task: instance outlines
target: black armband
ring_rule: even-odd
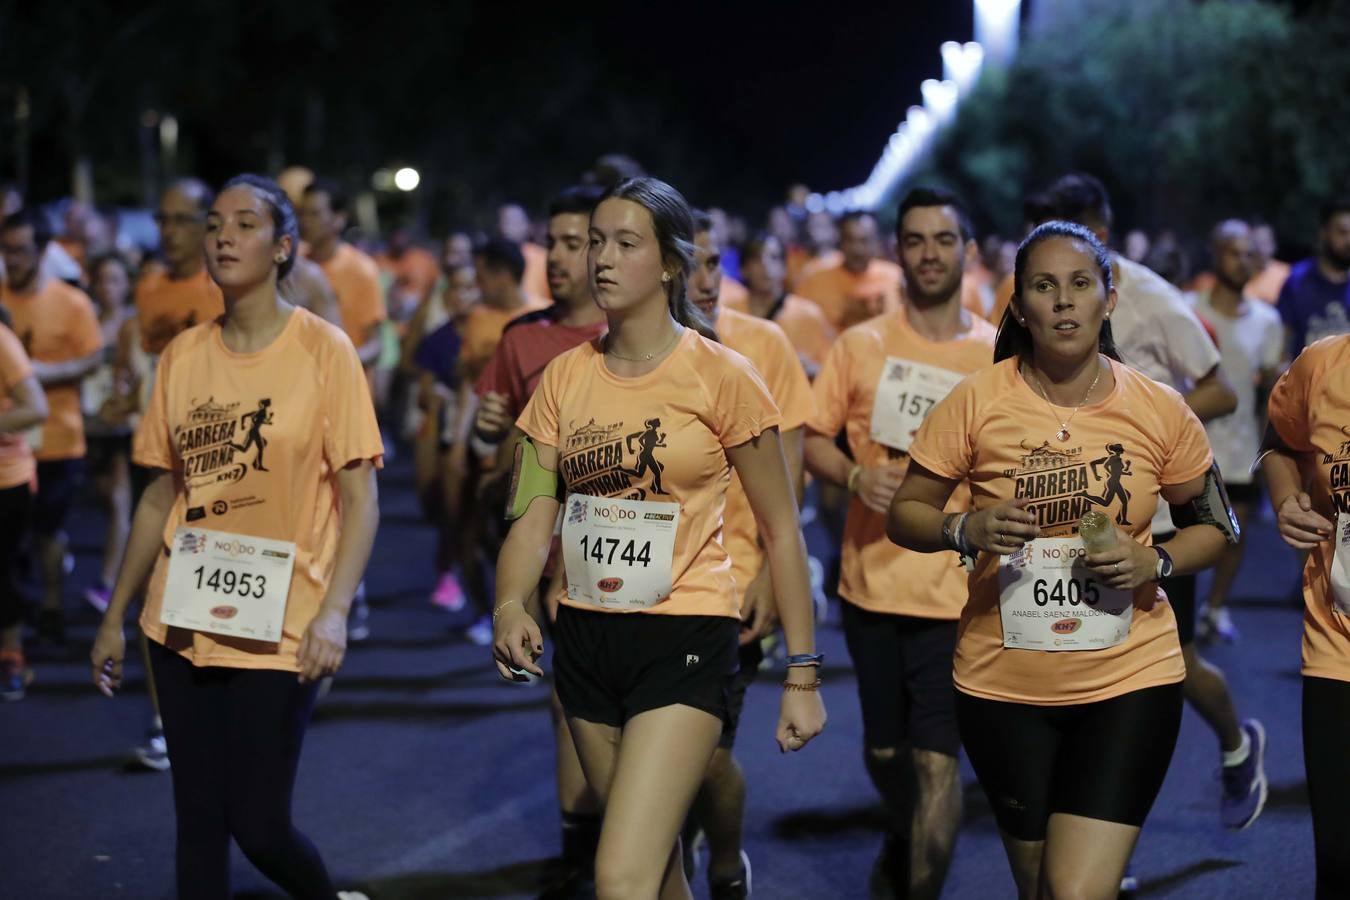
[[[1221,532],[1229,545],[1236,545],[1240,539],[1240,528],[1225,489],[1217,464],[1212,464],[1210,469],[1205,475],[1204,485],[1199,495],[1187,502],[1180,504],[1169,504],[1173,520],[1178,529],[1200,524],[1213,526]]]

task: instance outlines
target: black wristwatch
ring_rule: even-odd
[[[1171,576],[1174,568],[1172,559],[1169,553],[1161,547],[1156,545],[1152,547],[1158,555],[1158,561],[1155,573],[1155,580],[1160,580]]]

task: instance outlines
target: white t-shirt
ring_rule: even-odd
[[[1220,363],[1220,353],[1206,330],[1179,290],[1149,268],[1112,253],[1114,281],[1118,299],[1111,321],[1113,336],[1124,362],[1147,376],[1184,394]],[[1168,505],[1160,502],[1152,523],[1153,533],[1162,534],[1175,530]]]
[[[1222,372],[1237,394],[1238,404],[1236,412],[1205,422],[1215,459],[1226,482],[1234,484],[1249,484],[1253,480],[1250,468],[1259,451],[1263,416],[1257,406],[1257,388],[1262,370],[1274,370],[1280,362],[1283,352],[1283,327],[1278,313],[1267,304],[1244,296],[1235,318],[1215,309],[1207,292],[1192,296],[1193,306],[1198,315],[1211,326],[1218,338]]]

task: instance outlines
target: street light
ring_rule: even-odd
[[[415,190],[420,182],[420,175],[416,169],[409,167],[403,167],[394,172],[394,184],[400,191],[409,192]]]
[[[977,82],[984,59],[984,49],[979,43],[971,41],[964,44],[954,41],[947,41],[942,44],[940,50],[943,61],[944,80],[953,81],[957,86],[959,95],[964,97]]]
[[[987,59],[999,65],[1010,64],[1017,48],[1020,19],[1021,0],[974,0],[976,41],[983,46]]]

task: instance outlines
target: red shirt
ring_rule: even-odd
[[[496,350],[475,383],[475,391],[480,398],[493,391],[507,398],[507,412],[514,419],[519,417],[537,386],[548,363],[566,351],[592,340],[606,332],[608,323],[603,319],[591,325],[580,327],[565,326],[557,322],[552,308],[516,321],[508,325]]]

